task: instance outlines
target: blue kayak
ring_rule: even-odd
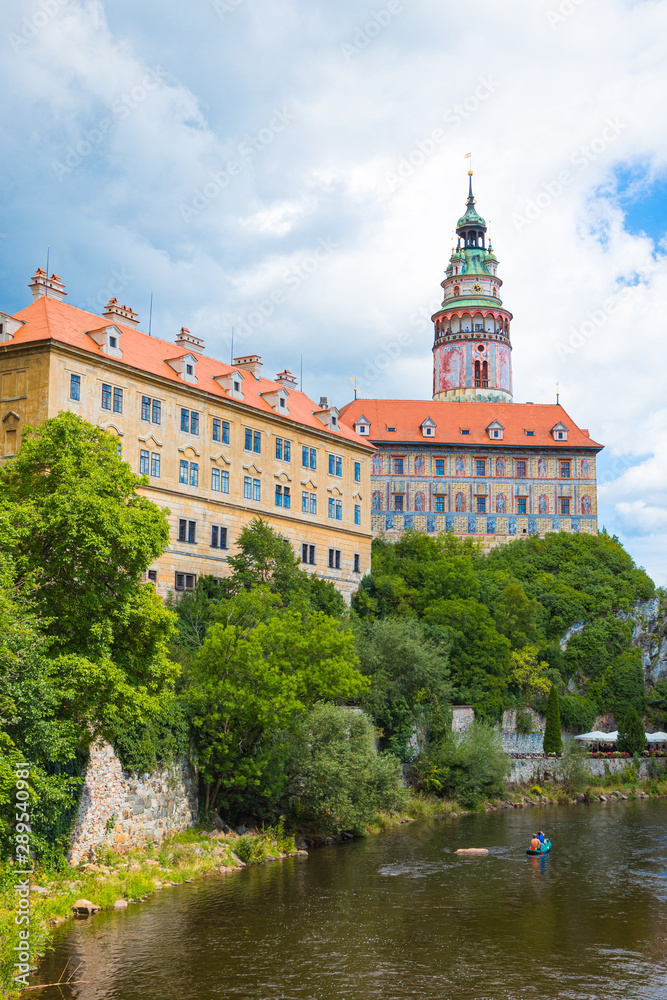
[[[551,846],[551,841],[547,838],[542,846],[540,850],[533,850],[531,847],[526,850],[527,855],[532,856],[541,856],[550,853],[552,845]]]

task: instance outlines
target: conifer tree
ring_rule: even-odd
[[[619,751],[628,753],[633,756],[641,754],[645,750],[646,738],[643,723],[635,708],[631,706],[628,710],[625,716],[622,727],[619,731],[617,742],[617,747]]]
[[[545,753],[561,753],[563,748],[561,735],[559,702],[557,689],[552,685],[547,702],[546,723],[543,742],[543,748]]]

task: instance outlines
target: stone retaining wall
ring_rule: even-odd
[[[511,772],[508,781],[511,785],[516,784],[539,783],[554,777],[554,768],[557,763],[557,758],[541,757],[543,758],[513,759]],[[605,763],[612,774],[621,774],[631,761],[627,759],[598,759],[590,758],[585,763],[592,777],[603,777],[605,773]],[[639,777],[643,779],[648,776],[648,760],[643,760],[640,766]]]
[[[150,775],[140,775],[122,771],[121,764],[112,747],[106,743],[99,743],[92,747],[77,817],[73,830],[69,860],[73,864],[86,859],[95,848],[106,845],[121,853],[149,842],[160,842],[168,836],[193,826],[197,819],[198,805],[198,780],[196,774],[185,759]]]

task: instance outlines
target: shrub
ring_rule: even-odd
[[[580,790],[590,784],[590,777],[586,762],[588,758],[588,750],[572,738],[566,741],[562,755],[556,767],[556,772],[563,787],[569,794]]]
[[[581,733],[589,731],[593,728],[596,715],[596,706],[592,699],[575,694],[566,694],[560,699],[559,706],[561,724],[567,730]]]
[[[442,784],[442,794],[455,798],[463,807],[472,808],[480,803],[482,799],[502,795],[506,788],[506,781],[511,769],[510,759],[503,750],[500,733],[488,724],[476,721],[464,734],[444,740],[430,750],[429,759]]]
[[[560,718],[558,692],[555,686],[551,687],[547,702],[546,722],[543,743],[543,748],[545,753],[561,753],[563,748],[560,725]]]
[[[528,735],[533,731],[532,726],[532,714],[527,710],[523,708],[517,710],[516,714],[515,727],[517,734],[524,735]]]
[[[405,806],[406,794],[401,782],[401,765],[399,760],[389,753],[376,751],[374,727],[369,717],[359,710],[322,703],[314,707],[296,728],[289,766],[292,816],[296,822],[330,836],[346,830],[362,835],[380,811],[390,811]]]

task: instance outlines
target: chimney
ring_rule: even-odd
[[[257,355],[251,355],[234,358],[232,366],[249,372],[258,379],[262,365],[261,356]]]
[[[275,382],[282,386],[295,390],[298,385],[296,376],[287,369],[284,370],[276,375]]]
[[[38,268],[29,285],[32,291],[33,299],[33,303],[42,297],[48,297],[58,301],[62,301],[66,294],[64,285],[60,280],[58,275],[54,273],[49,279],[44,269]]]
[[[328,398],[325,396],[321,396],[319,402],[320,409],[324,409],[322,410],[328,409],[329,405]]]
[[[123,325],[129,326],[133,328],[137,327],[139,320],[137,315],[131,308],[124,305],[118,305],[117,300],[114,296],[109,301],[103,314],[104,317],[112,322],[116,322],[120,321]]]
[[[193,350],[197,353],[203,353],[205,348],[203,340],[191,334],[187,328],[182,327],[175,341],[177,346]]]

